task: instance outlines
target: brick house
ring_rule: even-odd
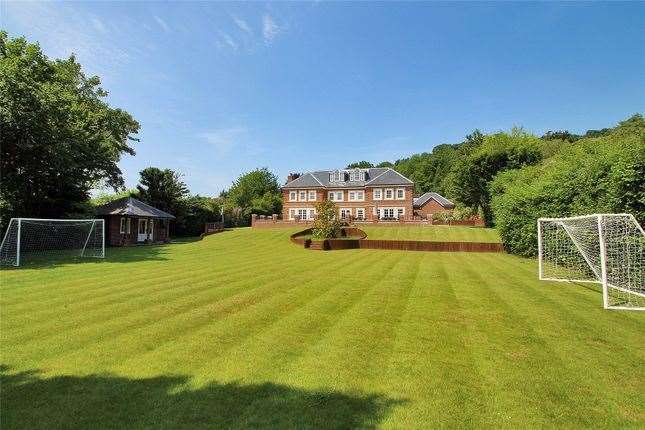
[[[452,212],[455,206],[452,202],[439,194],[434,192],[427,192],[413,200],[413,207],[414,215],[423,219],[430,219],[434,214],[439,213]]]
[[[97,207],[96,214],[105,220],[105,230],[106,244],[113,246],[123,246],[134,245],[138,243],[152,243],[165,242],[169,240],[169,221],[175,219],[173,215],[153,207],[132,197],[125,197]]]
[[[352,218],[362,220],[388,219],[413,219],[413,201],[414,183],[391,168],[354,168],[325,171],[319,171],[289,175],[287,182],[282,188],[283,211],[281,216],[285,220],[309,220],[315,217],[315,203],[325,200],[334,201],[338,207],[340,219]]]

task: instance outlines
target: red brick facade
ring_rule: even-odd
[[[113,215],[103,217],[105,220],[105,235],[106,244],[110,246],[125,246],[134,245],[138,243],[146,243],[146,238],[150,239],[149,233],[152,233],[152,237],[147,243],[164,242],[169,239],[168,229],[170,221],[162,219]],[[125,219],[125,231],[121,233],[121,218]],[[146,220],[142,223],[141,230],[146,233],[139,234],[139,220]],[[152,230],[149,228],[152,222]],[[148,226],[145,230],[143,225]]]
[[[429,199],[426,203],[419,208],[414,208],[414,214],[422,219],[429,219],[433,214],[440,213],[448,213],[452,212],[452,208],[446,208],[433,199]]]
[[[299,216],[305,215],[310,220],[315,213],[314,208],[316,203],[325,200],[330,200],[330,194],[333,193],[333,199],[339,210],[339,216],[350,216],[354,219],[361,219],[372,220],[377,218],[377,211],[381,213],[381,218],[392,218],[413,219],[413,185],[384,186],[330,188],[323,188],[283,189],[282,194],[283,205],[282,220],[292,220]],[[380,199],[377,197],[380,190]],[[350,201],[350,192],[353,197]]]

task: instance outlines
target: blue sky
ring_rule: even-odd
[[[121,164],[128,186],[135,186],[140,170],[150,165],[180,170],[192,192],[214,196],[244,171],[266,166],[283,180],[288,172],[339,167],[361,159],[377,162],[429,150],[437,144],[458,142],[475,127],[489,133],[519,125],[538,134],[553,128],[577,132],[610,126],[645,107],[645,3],[216,3],[94,2],[72,3],[0,2],[0,26],[14,36],[22,35],[39,42],[47,55],[60,58],[74,52],[88,73],[101,75],[111,105],[127,110],[142,124],[136,157],[124,157]]]

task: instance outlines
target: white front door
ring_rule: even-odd
[[[145,241],[147,237],[148,224],[148,220],[146,219],[139,219],[138,222],[138,241],[141,242]]]

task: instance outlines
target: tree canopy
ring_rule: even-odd
[[[645,222],[645,121],[641,115],[635,115],[599,137],[582,138],[572,145],[563,145],[561,150],[540,164],[507,171],[496,176],[490,186],[495,222],[507,249],[511,252],[528,256],[537,254],[536,220],[540,217],[562,217],[595,213],[618,213],[625,212],[633,214],[641,223]]]
[[[161,169],[154,167],[148,167],[140,172],[140,181],[138,186],[137,184],[138,195],[141,200],[157,208],[170,213],[177,212],[181,205],[181,199],[188,195],[189,191],[186,185],[182,180],[180,174],[169,169]]]
[[[241,175],[226,192],[226,207],[235,225],[245,225],[249,223],[251,214],[270,215],[281,212],[282,202],[280,188],[278,182],[277,177],[266,168],[261,168]]]
[[[86,77],[74,56],[61,60],[51,60],[44,55],[37,44],[30,44],[23,38],[9,38],[6,32],[0,32],[0,134],[2,138],[0,165],[2,172],[0,210],[0,219],[5,223],[7,218],[15,216],[46,217],[64,217],[72,214],[88,201],[90,190],[101,182],[117,190],[125,185],[118,164],[122,154],[134,155],[134,149],[130,146],[131,136],[139,131],[139,125],[130,114],[120,109],[110,107],[105,100],[107,93],[100,85],[100,79],[96,76]]]
[[[347,166],[346,168],[348,169],[355,168],[371,168],[375,166],[370,162],[366,161],[358,161],[360,162],[355,162],[348,165]]]

